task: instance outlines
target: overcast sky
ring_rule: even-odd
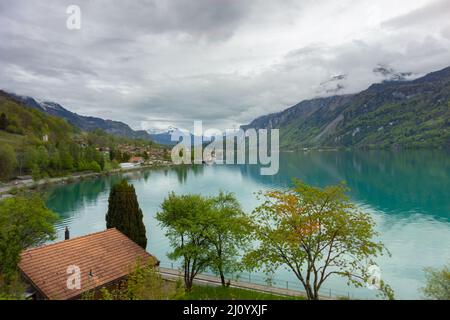
[[[210,0],[85,0],[0,0],[0,88],[16,93],[54,101],[77,113],[124,121],[136,129],[165,128],[171,125],[183,128],[191,128],[194,120],[203,120],[206,127],[229,128],[248,122],[261,115],[282,110],[303,100],[319,96],[357,92],[376,82],[389,78],[415,77],[450,65],[450,0]],[[81,8],[81,30],[66,29],[67,5],[76,4]]]

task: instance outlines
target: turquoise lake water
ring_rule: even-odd
[[[393,256],[378,259],[382,278],[394,288],[398,299],[421,299],[419,289],[424,284],[423,267],[441,267],[450,261],[450,153],[443,151],[376,151],[318,152],[304,153],[280,153],[280,172],[274,176],[261,176],[258,166],[219,165],[215,166],[175,167],[123,174],[135,187],[147,230],[148,244],[147,250],[159,258],[166,267],[172,262],[165,256],[171,247],[154,217],[161,203],[170,191],[178,193],[198,193],[211,196],[221,190],[234,192],[248,213],[258,204],[254,193],[260,190],[289,187],[293,176],[318,187],[345,181],[351,189],[351,200],[374,217],[382,240]],[[56,226],[59,239],[63,239],[65,225],[70,228],[72,237],[104,230],[110,187],[122,177],[111,176],[52,187],[48,193],[48,206],[61,216]],[[376,293],[366,288],[353,289],[337,278],[331,278],[324,286],[323,294],[344,295],[359,298],[372,298]],[[273,278],[274,285],[295,289],[300,287],[294,276],[285,270],[280,270]],[[265,278],[263,274],[243,274],[242,278],[262,282]]]

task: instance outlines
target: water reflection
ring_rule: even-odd
[[[443,151],[406,151],[398,152],[377,151],[331,152],[283,153],[280,158],[280,172],[274,176],[261,176],[258,166],[178,166],[92,179],[51,188],[48,193],[48,206],[59,213],[61,218],[57,225],[59,239],[63,238],[64,227],[69,226],[73,236],[104,230],[110,186],[124,177],[134,184],[140,205],[143,211],[148,241],[148,250],[164,262],[169,262],[166,255],[171,245],[154,218],[164,198],[172,191],[178,194],[193,193],[213,195],[222,190],[234,192],[246,212],[251,211],[258,204],[254,193],[260,190],[289,187],[292,178],[296,177],[310,184],[324,186],[346,180],[351,190],[351,199],[364,210],[371,213],[381,234],[381,239],[392,253],[392,257],[380,259],[383,278],[391,284],[400,298],[419,298],[418,288],[423,284],[423,267],[440,267],[450,259],[450,196],[450,158],[448,153]],[[332,279],[326,285],[334,289],[349,290],[343,281]],[[351,290],[357,297],[373,297],[373,293],[365,289]],[[279,277],[294,280],[289,273],[279,273]]]
[[[240,169],[243,175],[266,185],[277,187],[288,186],[293,176],[313,185],[324,186],[342,181],[346,181],[351,190],[351,194],[354,199],[384,212],[393,213],[418,212],[432,215],[438,218],[450,219],[450,154],[444,151],[420,151],[402,151],[396,152],[382,151],[325,152],[291,153],[282,154],[280,161],[280,170],[277,176],[260,176],[257,166],[241,166]]]

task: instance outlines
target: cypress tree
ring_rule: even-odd
[[[147,244],[146,231],[143,221],[143,214],[139,206],[135,190],[133,185],[130,185],[124,180],[112,187],[109,198],[109,206],[106,218],[107,228],[116,228],[127,236],[132,240],[145,249]]]
[[[0,116],[0,130],[6,130],[6,127],[7,129],[9,122],[8,124],[8,120],[5,114],[6,113],[2,113]]]

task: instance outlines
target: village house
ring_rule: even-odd
[[[143,164],[144,162],[144,158],[139,156],[134,156],[129,159],[129,163],[138,164]]]
[[[67,300],[80,299],[84,293],[95,291],[103,287],[114,287],[121,283],[128,275],[136,263],[145,264],[159,265],[159,261],[115,228],[71,239],[66,228],[66,236],[67,240],[22,251],[19,267],[22,277],[30,287],[30,297],[39,300]],[[79,270],[79,286],[73,286],[71,281]]]

